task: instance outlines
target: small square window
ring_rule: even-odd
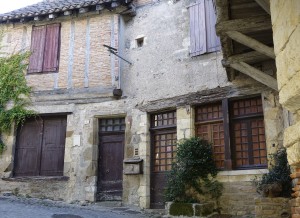
[[[137,38],[136,41],[136,45],[138,48],[143,46],[144,44],[144,37],[139,37],[141,38]]]

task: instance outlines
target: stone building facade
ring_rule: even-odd
[[[291,201],[292,211],[292,217],[300,217],[299,208],[299,165],[300,161],[299,136],[300,131],[299,128],[299,111],[300,107],[299,102],[299,68],[300,70],[299,62],[300,28],[299,29],[300,19],[300,1],[283,1],[277,0],[275,1],[270,1],[270,10],[271,14],[274,44],[274,49],[276,57],[276,61],[278,80],[279,96],[279,100],[283,107],[295,114],[295,123],[284,130],[284,146],[287,148],[288,160],[290,164],[294,169],[294,173],[290,176],[294,179],[294,184],[295,184],[293,197],[296,197]],[[287,16],[280,16],[281,13]]]
[[[254,213],[256,191],[251,182],[255,177],[267,172],[267,156],[283,146],[283,131],[287,118],[279,103],[278,92],[242,74],[236,76],[235,81],[228,81],[225,71],[221,63],[223,56],[220,50],[208,51],[195,55],[191,55],[192,46],[191,31],[192,7],[198,3],[187,0],[179,1],[140,1],[108,6],[100,2],[87,5],[79,5],[76,0],[72,6],[66,4],[61,9],[44,14],[30,15],[21,22],[19,17],[10,18],[1,15],[1,29],[5,30],[2,42],[4,51],[10,53],[16,50],[32,48],[32,35],[33,26],[45,26],[60,23],[60,44],[58,68],[51,72],[25,72],[28,83],[33,88],[31,109],[35,110],[39,115],[34,121],[27,121],[24,126],[12,130],[10,135],[3,136],[7,146],[0,159],[0,191],[17,193],[34,197],[43,197],[68,201],[122,200],[123,204],[146,208],[161,207],[161,195],[163,188],[158,185],[162,181],[160,175],[169,169],[176,147],[176,141],[196,135],[206,137],[215,144],[215,153],[219,158],[216,162],[222,170],[217,178],[224,183],[225,189],[221,200],[223,213],[238,215]],[[47,168],[47,163],[55,161],[49,156],[43,169],[44,160],[43,151],[39,153],[37,165],[34,172],[24,170],[19,163],[27,163],[22,152],[35,136],[30,126],[42,122],[42,143],[38,145],[44,149],[48,133],[59,134],[50,126],[55,126],[63,129],[62,139],[63,163],[58,166],[55,172]],[[122,59],[109,52],[103,44],[117,49]],[[24,145],[20,142],[30,140]]]

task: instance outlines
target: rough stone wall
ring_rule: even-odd
[[[64,168],[64,178],[38,178],[24,179],[10,178],[13,169],[14,161],[14,145],[13,141],[15,137],[14,131],[11,135],[4,138],[7,148],[1,156],[0,161],[1,166],[0,171],[1,178],[0,182],[1,192],[11,192],[15,193],[15,189],[18,189],[18,194],[26,196],[51,198],[56,200],[61,199],[69,202],[76,201],[95,201],[97,175],[98,155],[98,117],[125,116],[126,112],[123,100],[118,101],[108,101],[100,103],[87,104],[83,105],[68,104],[52,106],[50,101],[42,106],[33,106],[37,112],[42,114],[47,113],[70,113],[67,118],[67,130],[65,147]]]
[[[300,105],[300,61],[299,56],[300,34],[300,2],[296,0],[287,1],[281,0],[276,0],[274,1],[270,1],[271,5],[271,13],[274,44],[274,48],[276,56],[277,76],[279,90],[279,99],[281,104],[290,111],[299,115]],[[299,147],[300,139],[300,133],[299,129],[300,125],[299,118],[294,125],[286,129],[284,137],[284,144],[287,149],[289,163],[292,165],[298,165],[300,162],[300,151]],[[283,13],[286,16],[282,16]]]
[[[260,198],[255,199],[255,217],[258,218],[271,218],[290,217],[291,213],[291,209],[290,205],[289,200],[288,198],[279,198],[281,197],[273,198],[264,198],[260,197]]]
[[[224,189],[223,193],[220,199],[220,204],[221,210],[223,214],[237,215],[241,216],[242,215],[254,216],[255,212],[255,198],[259,198],[259,194],[256,192],[256,188],[253,182],[254,179],[259,179],[262,175],[268,171],[265,169],[261,169],[259,170],[246,170],[230,171],[220,172],[217,177],[218,180],[223,183]]]

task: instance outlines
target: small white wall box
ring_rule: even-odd
[[[123,170],[125,175],[133,175],[142,174],[143,172],[143,159],[138,158],[134,157],[136,158],[129,158],[124,160],[124,170]]]

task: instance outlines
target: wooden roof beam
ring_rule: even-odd
[[[254,0],[270,15],[271,14],[270,11],[270,0]]]
[[[268,46],[256,40],[241,33],[236,31],[229,31],[225,33],[232,39],[240,43],[257,51],[265,55],[274,59],[275,59],[275,57],[274,48]]]
[[[238,19],[223,21],[219,23],[216,24],[216,31],[218,35],[220,35],[225,32],[230,31],[238,31],[244,33],[256,31],[267,30],[272,28],[271,19],[269,15],[264,15],[262,16],[256,16],[242,19]]]
[[[229,64],[241,62],[245,62],[249,64],[257,63],[260,62],[265,61],[270,59],[271,58],[267,56],[256,51],[252,51],[247,53],[232,55],[227,58],[228,59],[223,59],[222,62],[223,66],[227,67],[231,65]]]
[[[234,63],[230,64],[230,67],[235,68],[233,69],[237,70],[246,75],[271,88],[274,90],[278,91],[278,89],[277,80],[271,76],[270,76],[263,72],[255,68],[244,62],[239,62],[241,63]]]

